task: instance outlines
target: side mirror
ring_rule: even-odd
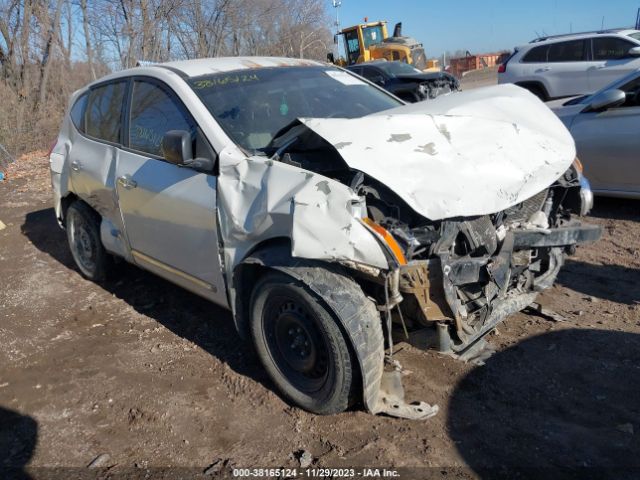
[[[173,164],[182,165],[193,159],[192,144],[191,134],[189,132],[181,130],[170,130],[165,133],[162,142],[162,148],[165,160]]]
[[[594,97],[589,105],[588,110],[591,111],[597,111],[618,106],[623,104],[626,100],[626,95],[624,91],[617,89],[611,89],[600,93]]]
[[[162,148],[165,160],[171,163],[179,166],[186,167],[199,171],[212,173],[216,162],[211,158],[201,157],[193,158],[192,141],[190,132],[179,130],[172,130],[165,133],[162,142]]]
[[[640,56],[640,46],[636,46],[629,49],[628,54],[628,56],[635,57]]]
[[[328,52],[330,53],[327,53],[327,62],[333,64],[335,64],[335,58],[333,53],[332,52]]]

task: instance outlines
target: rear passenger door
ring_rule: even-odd
[[[105,218],[119,227],[119,214],[114,193],[113,175],[119,146],[121,142],[121,129],[123,113],[123,103],[126,96],[127,79],[98,84],[77,100],[72,109],[71,118],[76,129],[69,145],[68,158],[70,169],[70,180],[73,192],[91,206]]]
[[[216,208],[216,178],[213,172],[201,172],[164,161],[161,145],[164,134],[170,130],[188,131],[192,136],[194,156],[214,159],[215,154],[185,106],[170,88],[162,82],[146,77],[136,77],[131,80],[129,108],[125,124],[124,147],[118,158],[116,173],[118,199],[132,256],[137,264],[217,303],[227,306],[227,300],[218,248],[219,243]]]
[[[593,64],[589,70],[589,81],[590,91],[594,92],[613,82],[634,69],[640,68],[640,58],[628,55],[629,50],[639,45],[618,37],[610,37],[604,36],[593,38]]]
[[[545,76],[552,87],[552,91],[549,93],[551,97],[561,97],[582,94],[589,92],[589,87],[587,69],[589,41],[583,39],[552,43],[549,46],[547,56],[547,64],[539,68],[540,73]]]

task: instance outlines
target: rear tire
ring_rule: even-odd
[[[332,414],[341,412],[348,408],[354,400],[357,374],[353,371],[358,367],[349,341],[340,327],[334,313],[327,308],[323,301],[304,284],[283,273],[271,271],[261,278],[252,292],[250,327],[253,340],[259,357],[272,380],[286,397],[304,409],[317,414]]]
[[[68,207],[65,219],[66,231],[70,249],[76,265],[84,277],[95,282],[99,282],[106,279],[111,266],[111,258],[104,248],[100,236],[100,229],[101,217],[85,203],[81,201],[76,201]]]

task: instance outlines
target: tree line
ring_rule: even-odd
[[[160,62],[172,60],[221,56],[252,55],[282,56],[323,59],[332,48],[329,16],[325,0],[0,0],[0,145],[13,156],[35,148],[47,148],[55,137],[70,94],[79,87],[114,70],[133,67],[140,61]]]

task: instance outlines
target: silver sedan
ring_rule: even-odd
[[[598,195],[615,197],[640,198],[640,70],[637,70],[591,95],[553,101],[546,103],[558,116],[570,131],[576,143],[578,157],[584,165],[585,175],[591,183],[593,191]]]

